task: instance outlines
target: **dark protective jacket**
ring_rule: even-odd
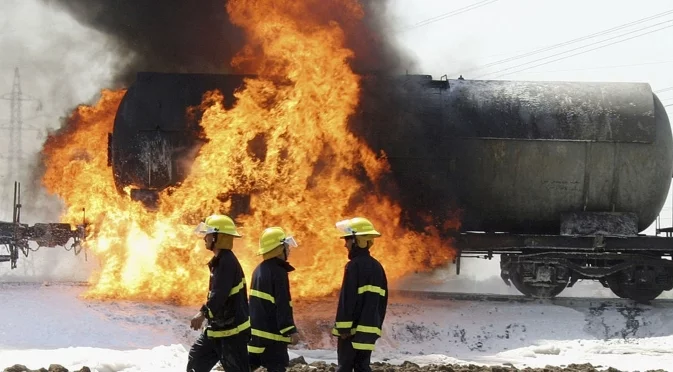
[[[288,262],[276,257],[264,261],[257,266],[253,273],[250,296],[251,332],[252,336],[248,346],[249,353],[263,353],[266,346],[272,343],[277,342],[290,344],[291,340],[289,336],[297,331],[294,321],[288,275],[294,268]]]
[[[237,258],[231,250],[223,250],[208,263],[210,271],[209,291],[207,303],[202,306],[201,311],[206,317],[208,324],[205,332],[208,337],[229,337],[241,333],[250,333],[250,325],[249,306],[247,296],[247,290],[244,272]]]
[[[387,278],[383,267],[376,259],[371,256],[368,249],[354,248],[349,253],[349,261],[345,267],[337,311],[335,325],[331,333],[337,336],[341,334],[352,334],[351,341],[354,349],[373,351],[375,342],[381,335],[381,331],[387,308],[388,294]]]

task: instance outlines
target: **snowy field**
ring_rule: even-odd
[[[517,367],[539,367],[587,362],[605,367],[612,366],[624,370],[668,369],[673,363],[673,302],[664,300],[650,306],[634,305],[615,299],[538,301],[533,303],[413,299],[409,298],[392,298],[382,338],[377,344],[373,360],[400,363],[407,360],[420,364],[447,363],[512,364]],[[188,328],[189,318],[197,309],[153,304],[141,304],[124,301],[102,302],[78,299],[86,287],[62,284],[18,284],[0,283],[0,315],[4,322],[0,330],[0,370],[18,363],[35,369],[57,363],[75,371],[85,365],[96,371],[184,371],[188,348],[199,333]],[[319,360],[335,363],[336,355],[333,340],[328,333],[333,319],[335,298],[320,301],[298,302],[296,318],[304,340],[292,353],[304,356],[308,362]]]

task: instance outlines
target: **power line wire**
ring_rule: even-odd
[[[595,45],[601,44],[601,43],[619,38],[636,32],[641,31],[664,24],[671,22],[673,22],[673,19],[668,20],[634,30],[614,36],[588,44],[547,56],[512,66],[493,72],[486,73],[479,76],[476,78],[481,78],[481,77],[499,73],[524,66],[533,63],[541,61],[568,53]],[[629,40],[630,39],[625,39],[621,41]]]
[[[558,61],[582,54],[599,49],[636,38],[643,36],[669,28],[673,26],[672,24],[644,33],[610,43],[593,48],[556,59],[531,66],[526,68],[496,76],[496,79],[500,77],[524,71]],[[614,37],[590,44],[546,57],[514,66],[495,72],[482,75],[479,77],[495,74],[509,70],[546,59],[590,46],[614,39]],[[655,25],[645,27],[641,29],[620,35],[618,36],[624,36],[637,31],[641,31],[663,23],[673,22],[673,20],[669,20]]]
[[[396,32],[403,32],[411,30],[417,28],[448,18],[488,5],[496,2],[499,0],[483,0],[476,3],[467,6],[462,8],[456,9],[447,13],[441,14],[437,16],[429,18],[407,27],[399,30]]]
[[[485,68],[519,59],[554,49],[603,35],[625,28],[667,15],[673,13],[673,10],[669,10],[664,12],[614,27],[585,36],[560,43],[538,49],[522,54],[497,61],[486,64],[467,71],[465,73],[481,70]]]
[[[416,23],[408,27],[404,30],[408,30],[426,25],[453,16],[487,5],[490,3],[497,1],[498,0],[483,0],[476,3],[469,5],[465,7],[453,10],[447,13],[441,14]]]
[[[566,72],[586,71],[593,70],[598,70],[614,68],[631,67],[649,65],[665,64],[669,63],[673,63],[673,60],[669,60],[667,61],[651,62],[631,64],[620,65],[604,66],[593,67],[574,69],[555,70],[551,70],[528,72],[531,73],[545,73]]]

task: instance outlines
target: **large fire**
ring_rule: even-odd
[[[203,97],[201,125],[208,141],[200,150],[185,181],[173,190],[161,194],[159,210],[152,211],[116,192],[106,155],[107,134],[111,131],[115,114],[124,91],[102,91],[100,101],[94,106],[79,106],[71,116],[66,130],[49,137],[43,151],[46,170],[43,181],[46,188],[63,199],[67,207],[62,220],[73,224],[80,223],[84,207],[90,226],[86,244],[101,262],[101,270],[91,278],[90,297],[170,301],[182,304],[200,304],[204,299],[208,277],[205,265],[209,258],[202,241],[193,234],[194,221],[186,221],[185,216],[207,216],[214,213],[228,213],[230,206],[219,201],[218,195],[231,192],[250,195],[250,213],[235,217],[245,238],[237,240],[234,250],[249,277],[260,258],[255,255],[260,232],[267,226],[281,226],[294,236],[301,246],[293,251],[290,260],[298,269],[291,274],[293,296],[300,297],[328,295],[339,287],[346,254],[334,225],[336,221],[360,215],[369,218],[383,235],[372,248],[373,255],[381,260],[391,281],[412,272],[437,267],[452,258],[453,252],[448,241],[439,239],[439,232],[430,227],[423,233],[409,231],[400,225],[401,208],[389,198],[362,184],[356,175],[361,167],[374,185],[389,170],[384,156],[377,155],[347,130],[347,122],[359,103],[359,80],[347,62],[354,56],[344,45],[344,31],[339,24],[322,22],[312,18],[312,8],[319,9],[323,1],[238,0],[228,2],[227,9],[233,21],[247,31],[248,45],[233,62],[234,66],[255,66],[257,78],[246,80],[245,86],[236,94],[237,102],[231,109],[225,109],[219,92],[212,92]],[[341,0],[339,6],[357,21],[363,14],[357,0]],[[247,150],[249,141],[262,137],[267,151],[262,158]]]

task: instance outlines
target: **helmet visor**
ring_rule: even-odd
[[[298,247],[298,245],[295,239],[291,236],[287,237],[283,240],[283,243],[288,244],[286,245],[290,248],[294,248]]]
[[[348,235],[352,235],[354,232],[352,228],[350,226],[350,220],[343,220],[336,223],[336,228],[343,233],[344,236]]]
[[[216,232],[212,229],[213,228],[207,226],[204,222],[202,222],[197,225],[193,233],[202,238],[206,236],[208,234]]]

